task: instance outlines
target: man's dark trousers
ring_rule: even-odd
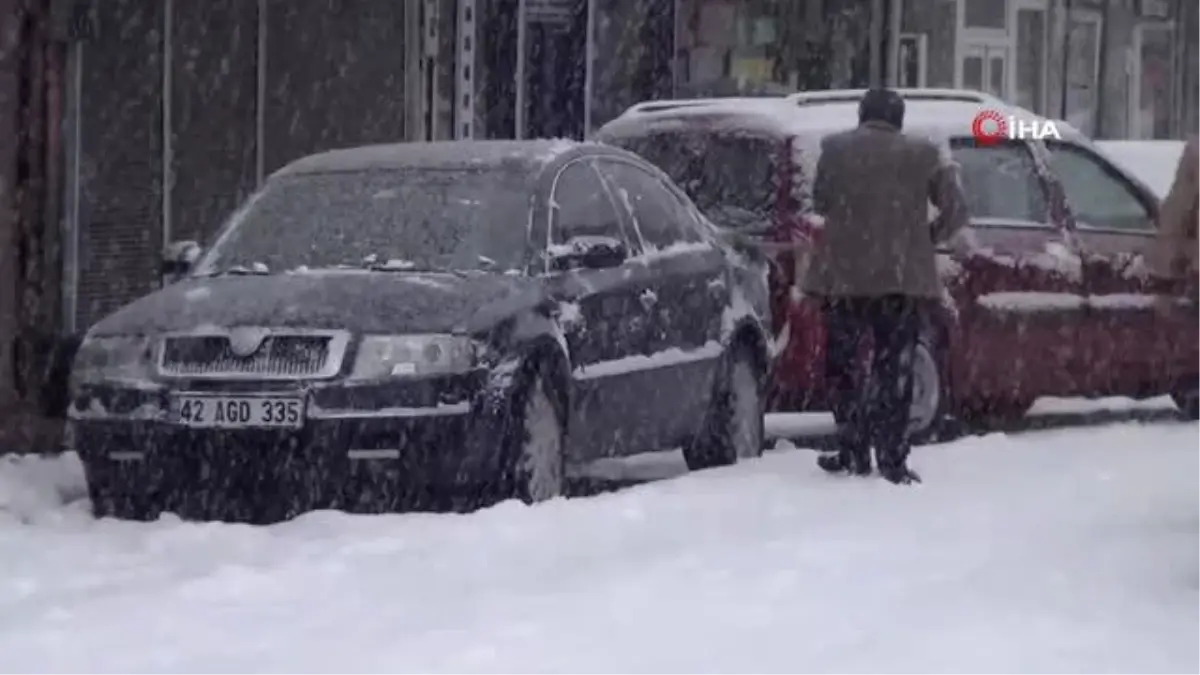
[[[920,332],[922,300],[904,295],[887,295],[876,297],[830,297],[823,302],[826,330],[826,380],[831,399],[831,406],[838,424],[838,451],[844,466],[859,474],[870,471],[870,449],[873,445],[881,472],[904,469],[909,451],[908,426],[913,393],[912,371],[913,355]],[[861,347],[868,336],[872,338],[873,348],[868,373],[860,365]]]

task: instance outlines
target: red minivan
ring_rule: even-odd
[[[996,110],[1005,104],[978,92],[945,90],[901,90],[907,101],[906,132],[937,137],[957,164],[972,214],[971,227],[938,254],[945,302],[929,316],[917,356],[911,430],[916,439],[933,437],[948,414],[971,424],[1021,416],[1041,396],[1128,396],[1140,399],[1169,393],[1188,417],[1196,418],[1200,340],[1194,292],[1184,284],[1169,290],[1176,302],[1169,312],[1158,311],[1142,255],[1153,239],[1158,202],[1151,189],[1113,164],[1084,137],[1063,123],[1055,124],[1059,137],[978,145],[970,132],[972,119],[983,109]],[[807,267],[811,241],[820,235],[821,219],[810,211],[810,183],[822,137],[855,125],[859,91],[774,98],[643,102],[602,127],[596,139],[636,151],[671,175],[720,229],[769,253],[773,321],[778,350],[770,406],[775,411],[826,410],[823,323],[814,302],[800,293],[795,283]],[[1008,107],[1008,113],[1027,117],[1028,111]]]

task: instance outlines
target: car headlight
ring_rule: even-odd
[[[151,344],[149,338],[130,336],[106,336],[104,337],[88,337],[83,340],[75,356],[70,375],[72,389],[80,383],[101,381],[143,379],[147,373],[147,367],[151,358]]]
[[[365,336],[360,344],[351,377],[355,379],[374,379],[463,372],[472,368],[476,362],[476,343],[469,338],[449,335],[411,335],[407,336]]]

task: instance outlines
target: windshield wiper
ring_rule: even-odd
[[[432,265],[419,265],[406,260],[393,260],[384,262],[369,262],[364,264],[365,268],[371,271],[406,273],[443,273],[452,274],[460,278],[467,278],[470,273],[465,270],[448,267]]]
[[[466,279],[470,274],[468,270],[445,267],[437,267],[437,265],[416,265],[416,267],[398,267],[384,263],[373,263],[365,266],[372,271],[399,271],[402,273],[425,274],[431,273],[444,274],[451,274],[456,276],[460,279]]]
[[[213,277],[230,276],[265,276],[270,274],[269,270],[264,266],[247,267],[240,265],[221,270],[215,270],[198,276],[209,278]]]

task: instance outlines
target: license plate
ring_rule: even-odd
[[[195,428],[216,428],[227,429],[250,428],[297,428],[303,426],[304,416],[303,400],[298,397],[270,396],[220,396],[183,394],[173,396],[170,409],[170,418],[173,423]]]

